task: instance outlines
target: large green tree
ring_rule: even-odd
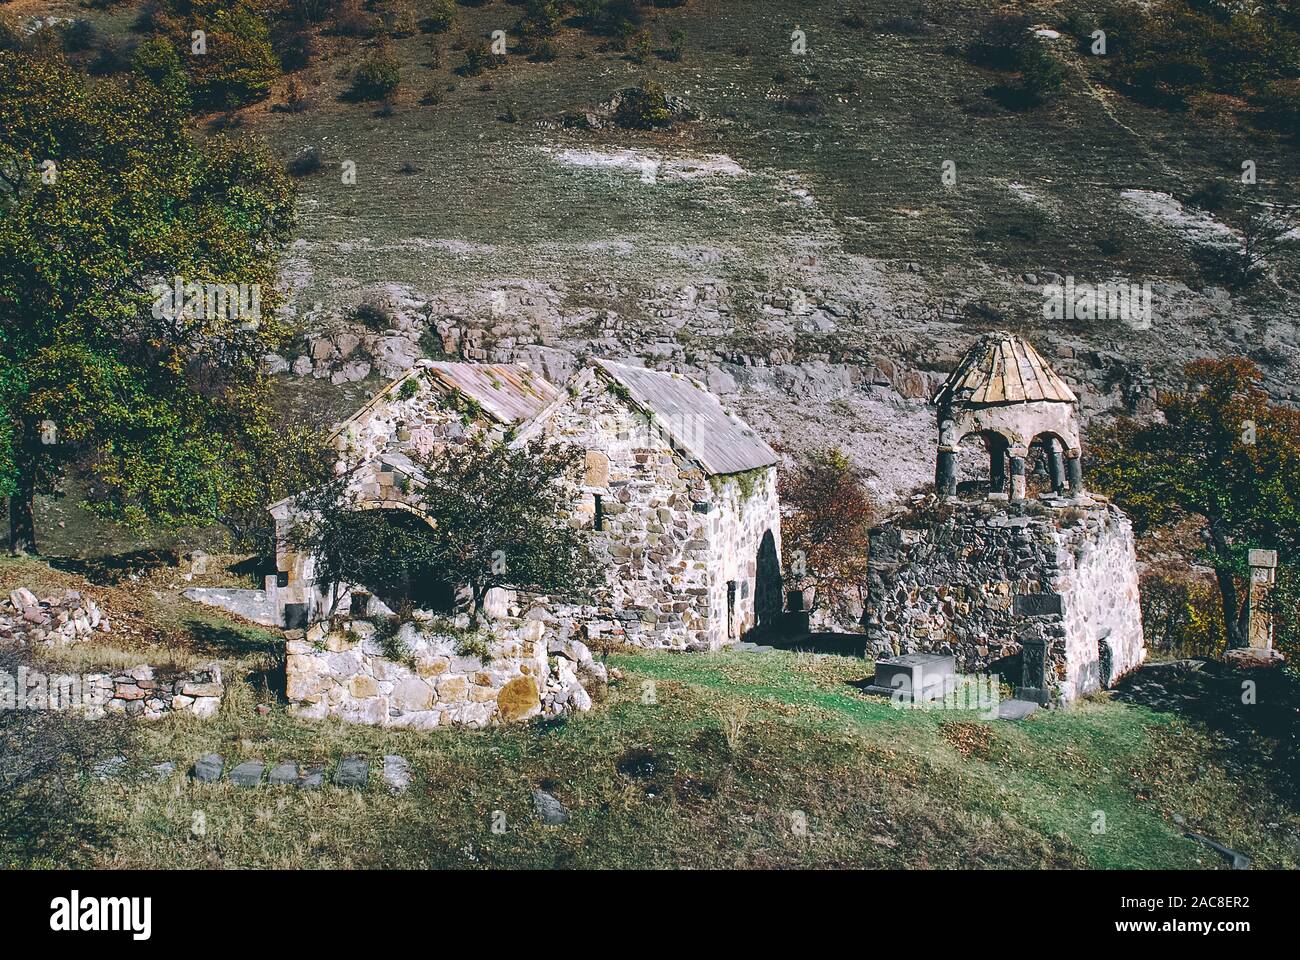
[[[1201,521],[1205,560],[1213,567],[1221,594],[1228,645],[1236,648],[1248,644],[1248,550],[1253,547],[1280,550],[1283,565],[1293,563],[1300,543],[1300,411],[1270,401],[1257,366],[1242,357],[1195,361],[1185,367],[1191,389],[1180,393],[1162,393],[1157,402],[1162,418],[1144,423],[1124,417],[1095,436],[1091,450],[1090,481],[1122,503],[1140,531],[1194,516]]]
[[[475,619],[490,588],[508,587],[581,599],[594,584],[596,576],[586,530],[573,524],[574,477],[579,473],[583,452],[574,447],[535,440],[525,445],[481,440],[450,448],[424,465],[426,474],[419,496],[421,508],[434,530],[430,560],[448,581],[468,587]]]
[[[258,449],[270,437],[260,360],[282,335],[275,317],[276,254],[292,228],[293,187],[278,165],[258,147],[219,138],[197,141],[187,126],[184,98],[142,72],[93,82],[55,58],[0,51],[0,300],[0,495],[8,496],[11,550],[35,551],[34,496],[55,486],[68,461],[77,460],[92,478],[95,508],[116,519],[174,524],[211,522],[258,491]],[[178,311],[159,297],[179,276],[185,284],[246,285],[240,312],[205,300]],[[250,308],[252,291],[260,292],[260,316]]]
[[[294,498],[298,521],[289,529],[288,542],[294,551],[315,557],[315,581],[331,599],[322,617],[332,617],[346,585],[368,587],[384,599],[419,593],[411,589],[421,581],[437,580],[467,591],[471,616],[478,621],[487,591],[498,586],[580,600],[588,597],[598,578],[586,529],[573,522],[574,481],[584,454],[575,447],[536,440],[522,445],[476,437],[425,460],[418,477],[406,479],[406,503],[420,515],[389,510],[363,510],[351,471],[339,474]]]

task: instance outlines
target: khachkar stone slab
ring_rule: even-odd
[[[1037,703],[1065,702],[1117,681],[1145,660],[1134,539],[1129,521],[1119,509],[1100,497],[1038,501],[924,500],[871,531],[866,611],[867,655],[886,660],[906,652],[951,654],[961,674],[992,673],[1017,689],[1017,696]]]
[[[918,652],[894,658],[877,660],[875,677],[866,691],[891,696],[899,694],[913,701],[940,700],[958,683],[954,656]]]
[[[1248,604],[1248,645],[1244,648],[1227,650],[1223,659],[1232,666],[1246,669],[1277,666],[1284,660],[1283,655],[1274,648],[1274,628],[1270,593],[1276,581],[1276,569],[1278,565],[1278,553],[1274,550],[1253,548],[1248,551],[1250,574]]]

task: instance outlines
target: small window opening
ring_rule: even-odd
[[[599,531],[603,531],[603,509],[602,496],[597,493],[594,497],[594,530]]]

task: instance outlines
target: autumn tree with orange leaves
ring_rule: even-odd
[[[1278,549],[1282,567],[1294,562],[1300,539],[1300,411],[1272,401],[1263,387],[1260,369],[1243,357],[1193,361],[1185,367],[1190,387],[1183,393],[1161,393],[1156,402],[1162,418],[1146,423],[1123,417],[1095,435],[1091,448],[1090,482],[1123,505],[1140,531],[1190,517],[1201,520],[1204,562],[1213,568],[1222,599],[1228,646],[1248,646],[1248,549],[1252,548]]]
[[[815,593],[812,609],[825,611],[841,622],[854,620],[859,613],[866,594],[868,534],[874,511],[861,474],[839,449],[832,449],[811,454],[791,472],[781,474],[779,487],[783,510],[782,537],[788,585],[800,589],[813,586]]]

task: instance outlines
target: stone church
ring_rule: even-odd
[[[553,635],[671,649],[717,649],[777,623],[781,610],[780,527],[775,452],[748,426],[726,411],[710,391],[686,376],[595,359],[560,389],[523,365],[423,361],[390,384],[336,430],[332,437],[362,508],[415,514],[421,461],[475,434],[522,444],[536,437],[578,445],[585,453],[585,470],[575,485],[570,521],[588,528],[604,581],[591,604],[578,606],[556,598],[502,590],[489,597],[489,614],[542,621]],[[325,601],[313,580],[313,558],[293,553],[287,535],[296,519],[293,497],[271,506],[279,537],[274,605],[282,625],[302,628],[319,616]]]

